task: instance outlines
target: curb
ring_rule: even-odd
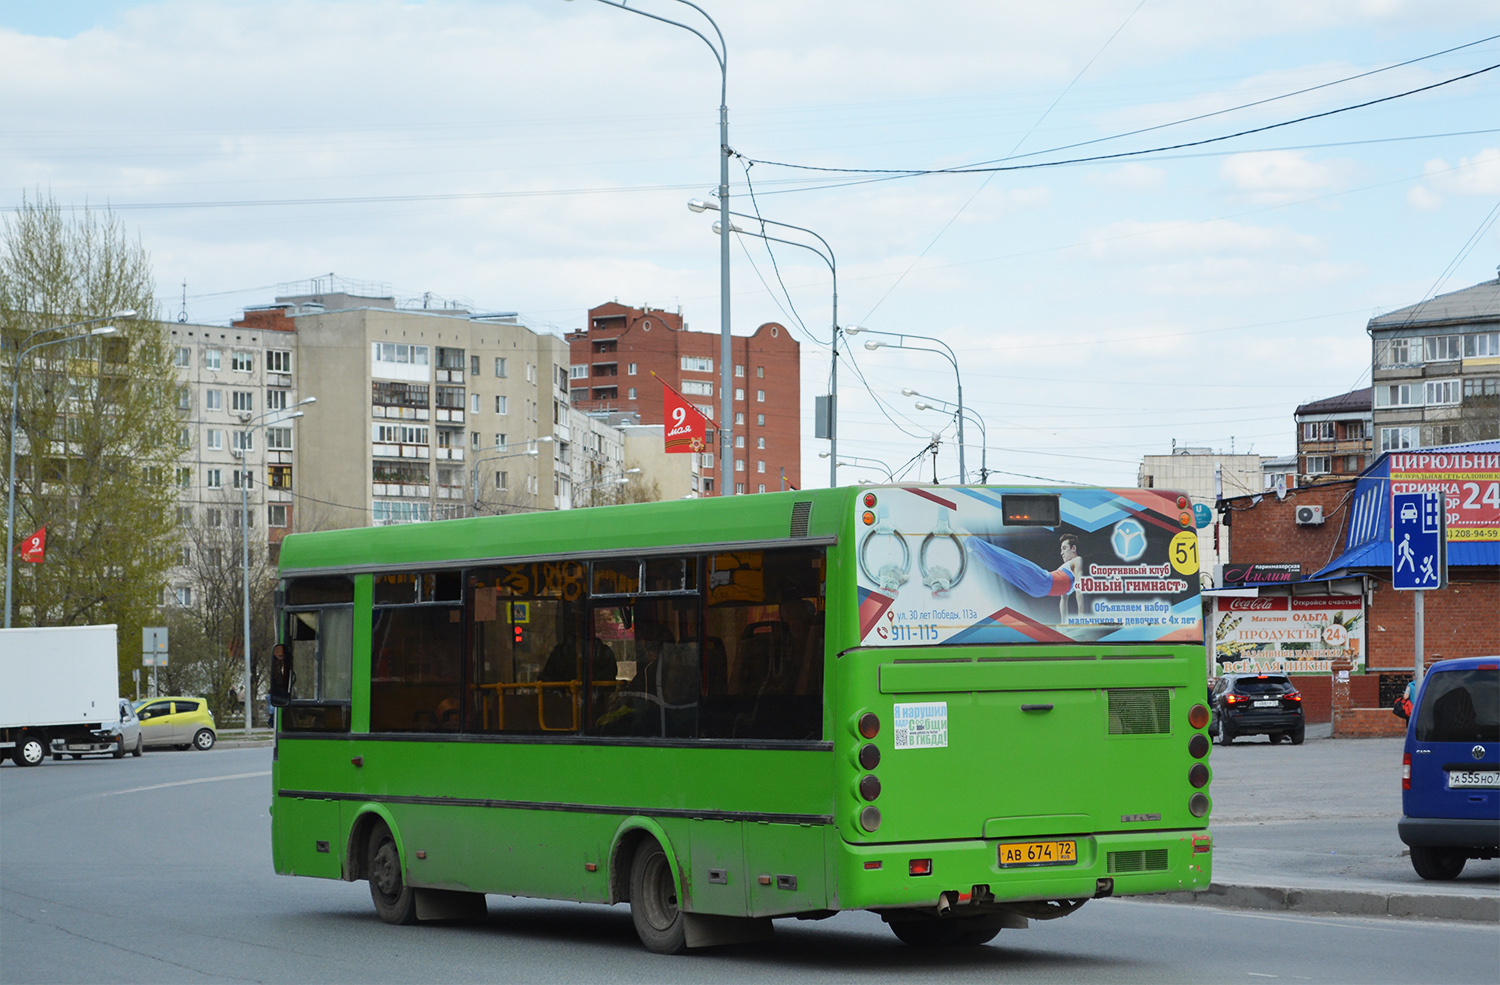
[[[1164,894],[1153,898],[1172,903],[1207,905],[1225,908],[1326,913],[1349,916],[1389,916],[1489,922],[1500,922],[1500,896],[1486,896],[1323,889],[1306,889],[1213,883],[1207,890]]]

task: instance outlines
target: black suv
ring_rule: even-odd
[[[1239,736],[1265,733],[1274,744],[1289,736],[1293,745],[1303,744],[1305,735],[1305,723],[1301,695],[1286,675],[1275,674],[1229,674],[1217,679],[1210,696],[1213,718],[1210,731],[1218,736],[1220,743],[1227,745]]]

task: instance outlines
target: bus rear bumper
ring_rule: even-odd
[[[839,841],[837,862],[839,907],[847,909],[930,908],[940,912],[953,904],[983,910],[1009,902],[1074,899],[1208,889],[1211,878],[1211,839],[1206,829],[1105,834],[1049,836],[1032,841],[1072,841],[1076,847],[1076,861],[1064,864],[1001,866],[1000,847],[1025,841],[1017,838],[863,845]]]

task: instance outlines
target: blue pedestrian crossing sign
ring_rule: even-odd
[[[1425,490],[1420,492],[1394,494],[1393,498],[1393,543],[1392,576],[1393,588],[1400,590],[1423,590],[1443,588],[1446,584],[1446,541],[1444,493],[1440,490]]]

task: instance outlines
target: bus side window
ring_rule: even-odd
[[[285,687],[285,713],[279,718],[283,731],[324,731],[345,732],[349,730],[352,683],[352,580],[334,577],[295,580],[287,586],[284,642],[291,673],[278,687]]]
[[[812,548],[775,551],[748,551],[710,557],[704,677],[705,688],[699,734],[703,738],[814,740],[821,738],[824,631],[823,582],[823,552]],[[712,657],[721,647],[725,653],[723,669],[720,673]]]
[[[462,605],[439,596],[437,600],[376,607],[374,613],[370,702],[370,727],[372,732],[458,732],[461,723],[463,618]],[[407,584],[395,576],[384,576],[393,588]],[[412,585],[422,586],[428,579],[412,576]],[[412,599],[423,597],[413,586]]]
[[[579,731],[583,718],[587,676],[583,658],[586,641],[585,567],[579,563],[564,561],[510,565],[470,571],[466,603],[470,616],[465,731],[477,733],[569,734]],[[613,653],[595,641],[590,661],[596,674],[615,675]]]

